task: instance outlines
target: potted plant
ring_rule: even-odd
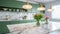
[[[36,14],[35,13],[34,18],[37,22],[36,25],[39,26],[40,26],[39,20],[40,22],[43,17],[43,14]]]

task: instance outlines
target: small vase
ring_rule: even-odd
[[[48,24],[48,20],[47,18],[45,24]]]
[[[39,28],[40,24],[39,21],[38,20],[36,24]]]

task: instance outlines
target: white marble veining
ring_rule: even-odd
[[[33,19],[33,15],[36,13],[26,13],[22,12],[24,13],[20,12],[2,12],[1,10],[0,15],[0,20],[3,21],[1,20],[6,20],[6,15],[10,17],[7,19],[12,20],[23,20],[23,18],[25,15],[26,17],[27,15],[26,20],[32,20]]]
[[[36,22],[33,23],[24,23],[24,24],[12,24],[12,25],[7,25],[7,26],[10,32],[12,32],[14,34],[15,31],[15,34],[17,33],[18,34],[19,33],[19,34],[21,33],[21,34],[32,34],[36,32],[36,34],[39,33],[45,34],[48,33],[50,29],[48,28],[49,26],[47,24],[41,24],[40,27],[36,27]],[[44,31],[45,33],[43,33]],[[17,32],[19,32],[17,33]],[[20,31],[20,32],[19,31]],[[46,31],[46,32],[45,32]],[[27,33],[26,33],[27,32]],[[30,32],[31,32],[31,33]]]

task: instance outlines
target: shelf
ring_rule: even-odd
[[[16,12],[27,12],[27,10],[22,8],[21,8],[9,7],[0,6],[0,11],[5,11]]]

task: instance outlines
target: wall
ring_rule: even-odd
[[[53,12],[48,12],[47,10],[50,6],[50,5],[54,6],[55,5],[60,5],[60,0],[57,0],[57,1],[46,3],[46,11],[45,15],[49,15],[51,21],[55,21],[60,22],[60,18],[59,20],[57,19],[52,19],[52,14],[51,13]]]
[[[0,0],[0,6],[13,7],[18,8],[22,8],[22,7],[25,3],[24,2],[20,2],[12,0]],[[6,25],[11,24],[23,23],[23,22],[27,23],[28,22],[33,22],[29,20],[28,21],[24,20],[25,21],[0,21],[0,34],[4,34],[8,32],[8,29]],[[30,10],[27,11],[30,13],[32,13],[37,12],[35,13],[39,12],[37,10],[38,5],[36,4],[30,4],[34,7]],[[3,12],[1,10],[0,15],[1,16],[2,14],[3,16]],[[16,14],[18,13],[14,13],[16,15],[14,16],[18,16]],[[13,14],[11,13],[9,13],[9,14]],[[4,13],[5,14],[8,14],[6,13]]]
[[[34,20],[33,15],[36,13],[32,13],[24,12],[10,12],[6,11],[8,12],[0,11],[0,20]],[[26,16],[26,19],[24,19],[25,17],[23,16]]]
[[[0,6],[2,6],[13,7],[22,8],[22,6],[26,3],[17,1],[7,0],[3,1],[5,0],[1,0],[0,2]],[[37,10],[38,4],[30,4],[34,7],[30,10],[27,11],[29,12],[37,12]]]
[[[13,0],[1,0],[0,2],[0,6],[12,7],[18,8],[22,8],[22,6],[26,3],[22,2]],[[32,5],[32,9],[28,10],[28,13],[39,13],[38,9],[37,11],[38,4],[33,4],[29,3]],[[2,10],[0,13],[0,17],[2,12],[2,14],[3,14]],[[15,16],[17,16],[16,14],[18,13],[15,13]],[[11,13],[13,12],[9,13],[9,14],[13,14]],[[5,12],[4,15],[5,17]],[[6,12],[6,14],[7,14],[7,13]],[[19,17],[17,17],[17,18],[18,18]]]

